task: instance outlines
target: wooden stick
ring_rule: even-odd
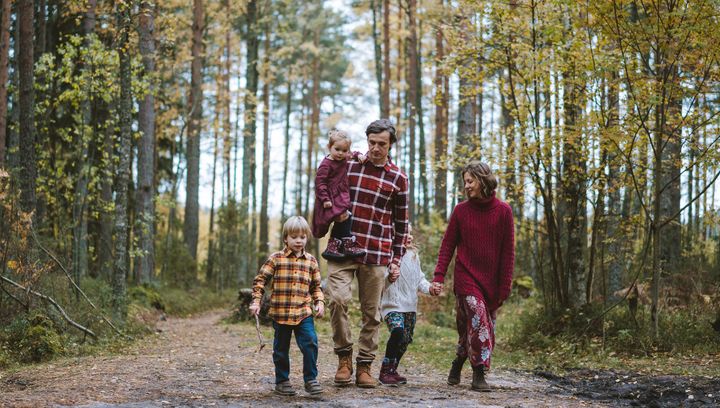
[[[265,344],[264,340],[261,333],[260,328],[259,318],[258,315],[255,315],[256,329],[257,334],[258,338],[260,344],[258,349],[257,352],[259,352],[264,348]]]

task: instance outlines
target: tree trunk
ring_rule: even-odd
[[[220,107],[223,102],[219,96],[215,106],[215,118],[213,128],[213,159],[212,170],[211,193],[211,200],[210,215],[208,237],[208,250],[206,266],[206,283],[214,288],[213,281],[215,276],[214,271],[215,252],[214,247],[215,201],[216,170],[218,157],[218,140],[220,136],[218,133],[219,122],[221,119]],[[224,85],[218,82],[218,95],[220,95],[220,91]]]
[[[115,254],[112,284],[113,292],[113,312],[115,319],[122,322],[127,315],[126,295],[127,263],[128,251],[127,243],[128,227],[128,184],[130,180],[130,157],[132,140],[132,116],[131,61],[129,53],[129,34],[132,21],[131,16],[132,5],[127,3],[118,3],[117,10],[117,23],[119,31],[119,39],[117,47],[119,57],[120,79],[120,95],[118,116],[120,131],[117,146],[118,167],[116,173],[117,177],[115,181],[115,207],[114,240]]]
[[[382,63],[382,53],[379,35],[378,32],[378,6],[375,0],[370,0],[370,7],[372,15],[372,34],[374,49],[374,63],[376,82],[377,80],[379,104],[381,115],[385,110],[383,103],[383,90]]]
[[[187,180],[183,235],[189,253],[193,259],[197,259],[198,234],[199,222],[199,175],[200,141],[202,122],[202,113],[203,93],[202,89],[203,75],[203,53],[204,11],[203,0],[193,0],[193,31],[191,77],[191,91],[188,103],[191,108],[187,142]]]
[[[19,168],[17,181],[21,191],[20,199],[21,209],[30,213],[36,209],[36,197],[35,190],[37,174],[35,149],[36,137],[34,111],[35,107],[34,94],[34,81],[33,38],[34,34],[33,19],[34,11],[33,0],[18,0],[18,7],[19,41],[18,47],[19,89],[19,125],[20,130],[19,159],[17,164]]]
[[[381,108],[381,117],[390,119],[390,26],[389,22],[390,16],[390,0],[383,0],[383,85],[381,88],[382,99]]]
[[[434,162],[436,169],[434,183],[434,209],[445,219],[447,219],[447,149],[448,145],[447,134],[446,119],[445,115],[447,103],[447,95],[444,89],[444,75],[442,72],[442,60],[444,57],[443,33],[439,25],[436,27],[435,38],[436,54],[434,83],[435,87],[435,124],[434,147]],[[439,4],[441,8],[444,6],[444,0],[439,0]]]
[[[407,12],[409,36],[406,43],[407,63],[406,79],[408,86],[407,96],[409,103],[409,112],[407,112],[408,122],[408,150],[409,156],[407,166],[407,170],[410,184],[408,202],[410,218],[413,221],[417,219],[417,212],[415,205],[417,198],[417,172],[415,171],[416,157],[416,118],[419,117],[418,112],[418,83],[419,74],[417,70],[419,66],[418,62],[417,47],[416,9],[417,5],[416,0],[407,0]]]
[[[42,55],[46,50],[46,28],[47,12],[46,14],[47,7],[46,0],[37,0],[35,40],[35,53],[34,60],[38,62]]]
[[[321,69],[319,56],[314,56],[312,64],[312,75],[311,104],[311,110],[310,125],[308,133],[307,153],[306,182],[307,180],[305,195],[304,211],[303,212],[306,219],[309,219],[309,201],[311,186],[314,180],[312,176],[315,168],[313,166],[313,156],[315,153],[315,147],[319,129],[319,120],[321,100],[319,92],[320,90],[320,75]],[[319,29],[316,28],[313,39],[313,43],[316,48],[320,46]]]
[[[232,146],[234,142],[231,137],[230,107],[231,93],[230,85],[231,57],[230,51],[231,39],[231,30],[229,26],[226,31],[225,42],[225,62],[222,79],[224,84],[223,93],[224,98],[222,100],[224,110],[223,125],[223,157],[226,179],[226,198],[234,196],[234,192],[231,186],[231,154]],[[224,5],[228,18],[232,17],[229,0],[225,0]]]
[[[287,94],[285,116],[285,139],[284,150],[283,173],[282,196],[280,219],[280,244],[282,247],[282,230],[286,217],[285,213],[287,197],[287,188],[289,157],[290,135],[290,121],[292,101],[292,83],[288,72],[287,85]]]
[[[153,278],[154,272],[154,225],[155,221],[154,201],[154,162],[155,140],[155,109],[154,104],[155,82],[154,78],[155,68],[154,11],[154,4],[149,0],[142,0],[140,5],[139,22],[139,47],[144,69],[144,74],[149,84],[148,90],[139,104],[138,125],[142,135],[139,141],[137,166],[138,176],[138,186],[136,196],[136,207],[137,215],[136,230],[139,252],[135,259],[135,280],[137,284],[149,283]]]
[[[8,91],[9,56],[10,36],[10,24],[11,0],[3,0],[0,4],[0,35],[0,169],[5,168],[6,142],[7,135]]]
[[[263,140],[262,173],[261,202],[259,226],[259,236],[258,269],[267,258],[269,247],[268,207],[270,152],[270,139],[269,135],[270,131],[270,74],[269,70],[270,66],[270,27],[268,23],[265,26],[265,57],[264,55],[265,68],[263,84]]]
[[[623,259],[622,240],[620,236],[621,219],[623,219],[621,193],[622,178],[620,164],[621,157],[616,146],[608,146],[608,212],[606,221],[608,254],[612,257],[608,260],[608,295],[614,299],[614,294],[622,288],[622,275]],[[612,72],[609,79],[608,88],[608,110],[607,130],[610,138],[619,131],[619,88],[617,72]]]
[[[89,89],[82,99],[81,106],[82,116],[81,131],[76,140],[76,145],[80,147],[77,152],[77,166],[78,172],[75,187],[73,207],[73,251],[72,272],[75,282],[80,284],[81,278],[87,274],[88,266],[88,245],[87,241],[88,227],[87,223],[88,193],[88,186],[90,179],[90,169],[93,164],[89,158],[90,144],[94,137],[94,129],[92,117],[92,111],[93,89]],[[96,1],[89,1],[83,24],[84,44],[89,50],[91,38],[95,30]],[[80,65],[84,75],[90,77],[89,67],[85,64]],[[76,295],[78,300],[81,294],[77,290]]]
[[[420,185],[423,197],[422,202],[422,219],[425,224],[429,224],[429,206],[430,194],[428,184],[428,167],[426,149],[426,143],[424,121],[424,113],[422,105],[422,92],[423,88],[422,83],[422,41],[417,41],[416,66],[415,70],[416,76],[416,108],[418,120],[419,140],[418,148],[420,172]],[[422,24],[420,24],[418,29],[419,33],[419,37],[421,40],[423,36],[422,29]]]
[[[257,0],[250,0],[247,4],[246,12],[247,24],[246,46],[247,52],[246,79],[246,89],[244,101],[243,156],[242,195],[242,209],[244,220],[243,224],[244,250],[243,263],[240,268],[245,271],[248,277],[252,275],[249,260],[254,254],[250,249],[254,245],[255,237],[251,233],[250,222],[254,214],[250,213],[248,217],[248,211],[251,207],[250,187],[254,179],[255,168],[254,164],[255,138],[258,80],[258,54],[259,42],[257,29],[259,17],[257,11]]]
[[[582,112],[578,105],[581,98],[581,87],[573,82],[579,80],[575,73],[573,65],[563,75],[564,134],[562,159],[563,161],[561,210],[558,217],[564,219],[566,246],[565,264],[566,292],[571,295],[568,300],[570,304],[562,306],[579,306],[585,299],[586,278],[585,269],[586,215],[585,202],[585,181],[586,163],[583,156],[582,133],[579,128],[579,122]]]

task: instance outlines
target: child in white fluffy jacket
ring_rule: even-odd
[[[418,292],[433,295],[438,295],[440,291],[439,287],[430,283],[425,277],[422,271],[417,249],[413,244],[413,236],[409,233],[407,237],[406,246],[407,250],[401,261],[400,274],[398,279],[392,283],[386,280],[380,304],[381,315],[391,333],[387,343],[385,357],[382,364],[379,379],[383,385],[394,386],[407,383],[407,379],[397,373],[397,369],[400,360],[406,351],[408,346],[412,341],[416,319],[418,298]]]

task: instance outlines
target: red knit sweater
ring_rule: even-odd
[[[442,241],[434,276],[434,282],[443,282],[450,262],[457,248],[454,276],[454,291],[456,295],[471,295],[484,299],[489,310],[494,311],[505,301],[510,294],[514,264],[514,226],[511,206],[497,199],[494,195],[486,200],[471,199],[460,203],[454,209]]]

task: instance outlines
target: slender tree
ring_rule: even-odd
[[[119,57],[120,77],[120,96],[118,112],[120,132],[117,142],[118,163],[114,188],[115,198],[114,253],[115,257],[112,282],[113,294],[113,313],[116,320],[123,322],[127,314],[126,295],[126,279],[128,272],[128,244],[127,237],[129,232],[128,195],[128,185],[130,181],[130,154],[132,143],[132,98],[131,81],[132,77],[129,44],[130,31],[132,22],[131,13],[133,5],[128,2],[119,2],[116,7],[118,32],[117,49]]]
[[[146,283],[152,280],[154,272],[154,227],[155,223],[154,198],[155,194],[154,187],[155,118],[155,57],[154,18],[155,6],[151,0],[141,0],[138,19],[139,47],[142,58],[145,79],[148,87],[144,96],[140,101],[138,116],[138,125],[142,135],[139,142],[137,167],[138,171],[138,186],[136,194],[136,205],[137,219],[135,232],[138,238],[138,254],[135,259],[135,281],[139,284]]]
[[[5,167],[7,117],[8,109],[8,77],[9,59],[10,37],[10,24],[11,0],[3,0],[0,4],[0,98],[0,169]]]
[[[37,169],[35,147],[36,139],[35,122],[34,62],[33,50],[34,26],[33,20],[34,12],[33,0],[18,0],[18,26],[19,32],[18,55],[19,85],[19,113],[20,129],[19,158],[18,163],[19,171],[17,181],[21,191],[20,199],[21,207],[24,211],[30,212],[36,210],[36,187]]]
[[[183,233],[186,246],[193,259],[197,259],[198,234],[199,222],[199,204],[198,200],[199,188],[200,140],[202,124],[202,112],[203,92],[202,88],[203,76],[203,37],[205,20],[203,0],[193,0],[193,27],[191,78],[191,91],[188,100],[190,108],[190,119],[188,127],[187,147],[186,151],[187,161],[187,183]]]

